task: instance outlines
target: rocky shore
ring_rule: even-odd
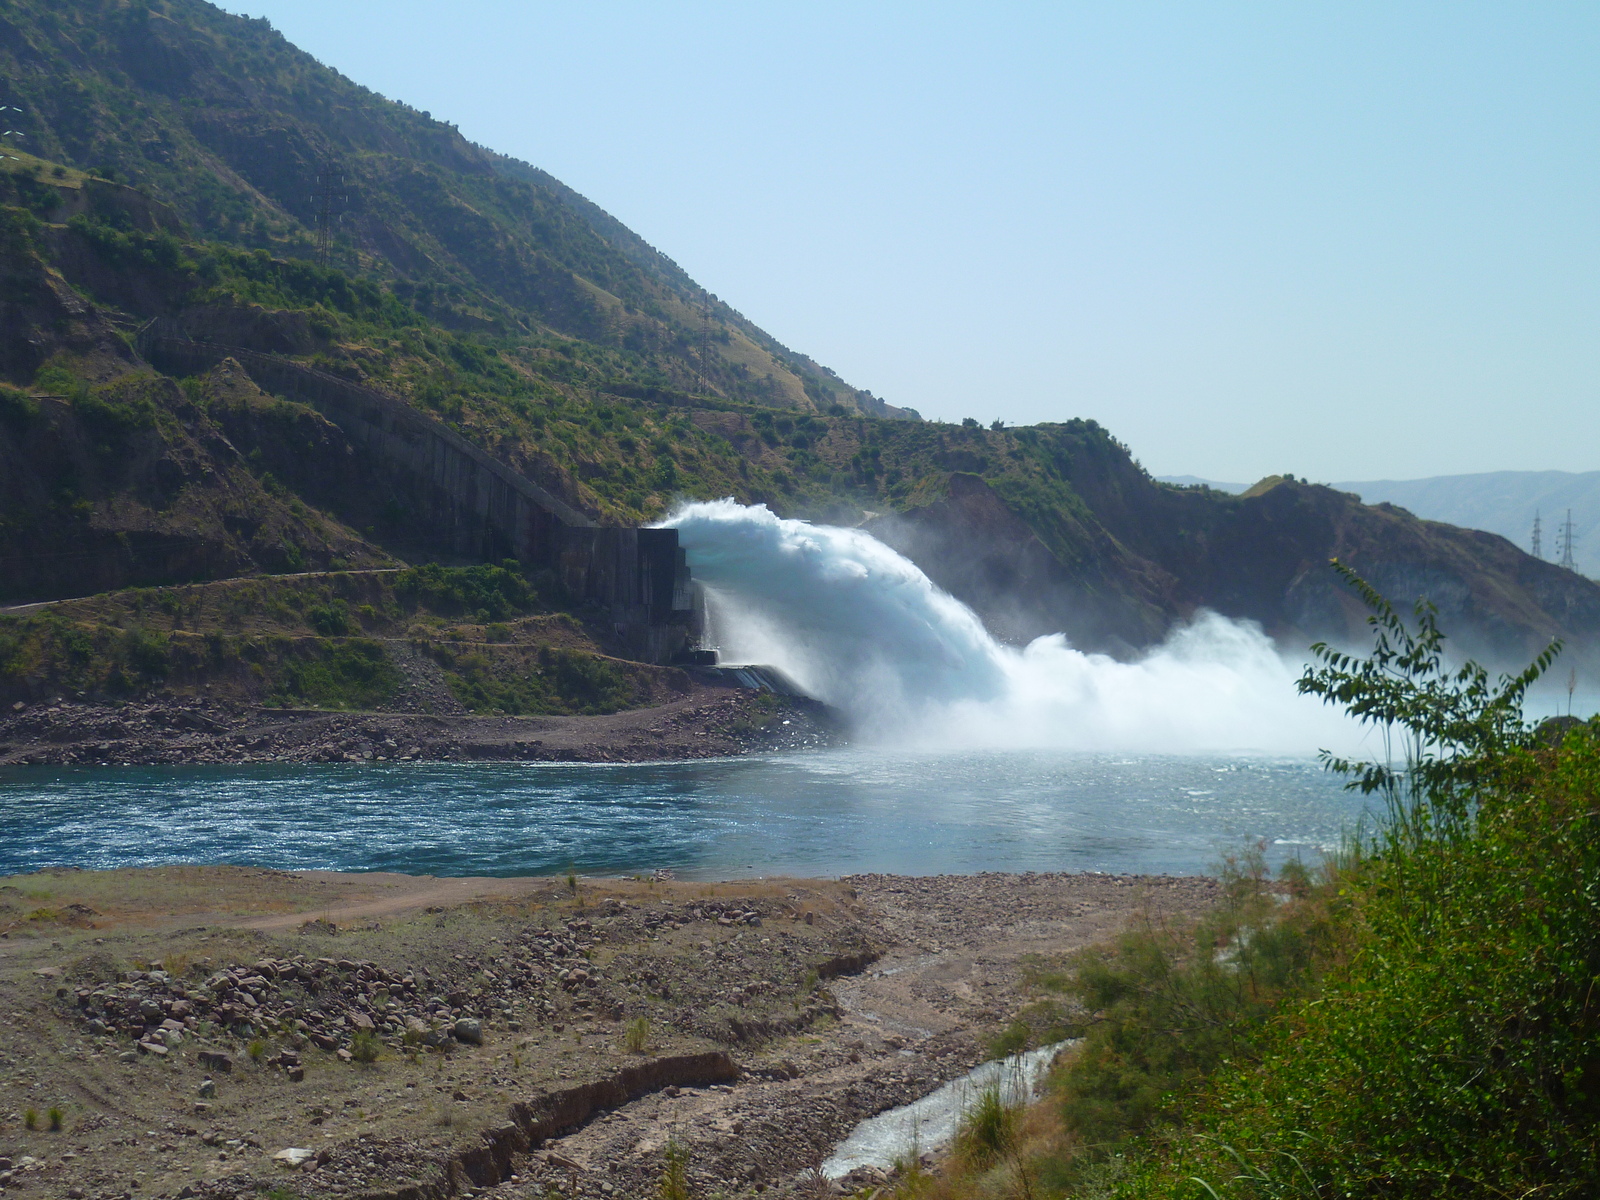
[[[666,879],[439,881],[202,867],[104,873],[55,871],[0,881],[0,1065],[11,1079],[0,1116],[0,1188],[26,1196],[232,1200],[255,1195],[415,1200],[473,1195],[525,1200],[654,1196],[668,1143],[676,1143],[698,1196],[820,1196],[815,1169],[860,1119],[923,1095],[978,1063],[991,1034],[1021,1013],[1041,1022],[1031,972],[1138,919],[1178,920],[1216,901],[1210,879],[1043,875],[677,883]],[[161,893],[187,899],[164,920],[152,905]],[[846,1184],[870,1190],[879,1180],[867,1169]],[[195,920],[200,903],[225,908]]]
[[[821,747],[839,742],[843,734],[829,709],[817,702],[753,690],[696,685],[687,696],[662,705],[599,716],[479,716],[249,708],[192,698],[163,698],[113,704],[57,699],[54,703],[29,705],[19,701],[0,712],[0,765],[175,765],[179,764],[493,761],[637,762],[703,758]]]

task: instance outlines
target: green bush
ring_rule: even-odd
[[[1032,1038],[1031,1028],[1026,1021],[1019,1019],[1013,1021],[1001,1031],[989,1039],[986,1045],[986,1058],[990,1060],[1003,1059],[1026,1050]]]
[[[351,1056],[357,1063],[374,1063],[380,1057],[383,1047],[382,1042],[375,1031],[368,1029],[359,1029],[353,1035],[351,1045]]]
[[[467,615],[487,623],[534,610],[538,605],[538,596],[525,577],[508,568],[488,565],[452,568],[430,563],[403,571],[397,577],[394,585],[397,596],[414,607],[421,606],[442,614]]]
[[[647,1017],[641,1015],[630,1020],[624,1028],[624,1047],[629,1054],[643,1054],[647,1048],[650,1032],[650,1023]]]
[[[1006,1103],[999,1085],[983,1089],[962,1115],[955,1138],[954,1150],[959,1160],[968,1166],[981,1169],[992,1165],[1015,1146],[1021,1112],[1019,1106]]]
[[[28,394],[10,386],[0,385],[0,422],[16,433],[23,433],[39,419],[41,412],[39,403]]]
[[[456,698],[474,712],[500,712],[514,715],[553,713],[592,715],[620,711],[643,697],[625,669],[612,661],[579,651],[543,646],[532,665],[518,657],[497,658],[476,649],[460,655],[446,646],[434,649],[434,657],[445,670],[446,680]]]
[[[657,1194],[660,1200],[690,1200],[691,1194],[687,1173],[688,1155],[683,1146],[674,1138],[669,1137],[664,1153],[662,1171],[657,1183]]]
[[[35,373],[34,386],[40,391],[69,398],[77,402],[86,398],[89,392],[87,383],[80,379],[65,367],[55,364],[46,364]]]
[[[311,627],[324,636],[344,636],[352,632],[353,622],[349,607],[343,601],[334,601],[327,604],[313,606],[307,610],[306,617]]]
[[[1326,895],[1304,898],[1280,907],[1258,849],[1223,864],[1224,901],[1194,926],[1143,925],[1127,932],[1109,949],[1092,949],[1075,956],[1067,973],[1041,982],[1070,995],[1090,1017],[1083,1042],[1056,1079],[1062,1117],[1091,1161],[1120,1150],[1127,1140],[1153,1124],[1182,1122],[1194,1097],[1194,1088],[1223,1063],[1258,1060],[1269,1023],[1286,999],[1308,994],[1316,980],[1315,962],[1330,955],[1336,942]]]
[[[402,682],[400,672],[389,659],[380,643],[366,639],[353,638],[340,642],[318,646],[303,646],[285,658],[277,672],[278,684],[274,699],[281,703],[301,702],[320,707],[355,709],[376,707],[391,698]]]
[[[1366,585],[1346,574],[1374,611],[1376,649],[1363,660],[1321,646],[1301,685],[1399,737],[1405,764],[1329,762],[1388,805],[1388,816],[1334,877],[1311,892],[1333,893],[1338,952],[1315,954],[1298,995],[1290,992],[1242,1055],[1227,1054],[1176,1110],[1182,1126],[1130,1149],[1130,1168],[1110,1193],[1126,1197],[1261,1196],[1415,1197],[1494,1196],[1586,1197],[1600,1193],[1600,815],[1600,729],[1583,725],[1553,748],[1534,737],[1520,715],[1522,696],[1551,660],[1554,648],[1520,675],[1494,681],[1477,665],[1448,669],[1431,608],[1419,607],[1412,628]]]
[[[156,681],[166,678],[170,669],[169,652],[170,648],[169,639],[161,634],[135,627],[126,630],[122,636],[121,659],[133,673],[147,681]]]

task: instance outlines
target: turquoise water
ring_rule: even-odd
[[[1311,761],[1257,758],[1116,756],[1057,753],[905,754],[852,749],[771,757],[642,765],[465,764],[46,769],[0,768],[0,875],[63,864],[91,868],[172,863],[249,863],[285,869],[387,870],[442,875],[506,875],[566,871],[616,875],[667,868],[684,877],[1005,871],[1208,872],[1223,853],[1260,840],[1274,862],[1299,853],[1312,860],[1358,820],[1363,805]]]

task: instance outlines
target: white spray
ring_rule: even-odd
[[[695,578],[706,587],[717,639],[727,660],[778,665],[812,694],[847,713],[865,736],[908,745],[1059,748],[1170,753],[1245,750],[1302,755],[1320,748],[1355,749],[1355,728],[1339,714],[1295,693],[1296,666],[1286,663],[1259,627],[1208,613],[1179,628],[1159,647],[1131,664],[1074,650],[1060,634],[1038,639],[1021,651],[996,642],[969,608],[935,586],[917,566],[865,532],[778,518],[766,508],[724,500],[686,504],[662,523],[677,528]]]

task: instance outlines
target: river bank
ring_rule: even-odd
[[[58,699],[46,705],[17,703],[0,712],[0,765],[146,765],[410,761],[647,762],[721,757],[835,745],[844,740],[838,722],[826,706],[801,698],[695,682],[684,696],[662,704],[598,716],[479,716],[467,714],[359,712],[251,707],[187,697],[163,697],[113,704]]]
[[[50,1195],[230,1197],[277,1184],[303,1195],[411,1199],[451,1195],[628,1197],[652,1194],[669,1139],[680,1143],[696,1188],[736,1196],[800,1194],[808,1175],[861,1119],[927,1093],[980,1061],[988,1037],[1029,1002],[1026,973],[1035,965],[1111,936],[1131,918],[1177,919],[1213,903],[1211,879],[1079,875],[855,876],[836,881],[760,880],[731,883],[543,878],[459,880],[209,867],[102,872],[52,871],[0,880],[0,1004],[13,1018],[0,1026],[0,1053],[15,1069],[14,1104],[39,1114],[34,1131],[7,1115],[0,1139],[16,1184]],[[49,1108],[62,1109],[64,1129],[47,1130]]]

